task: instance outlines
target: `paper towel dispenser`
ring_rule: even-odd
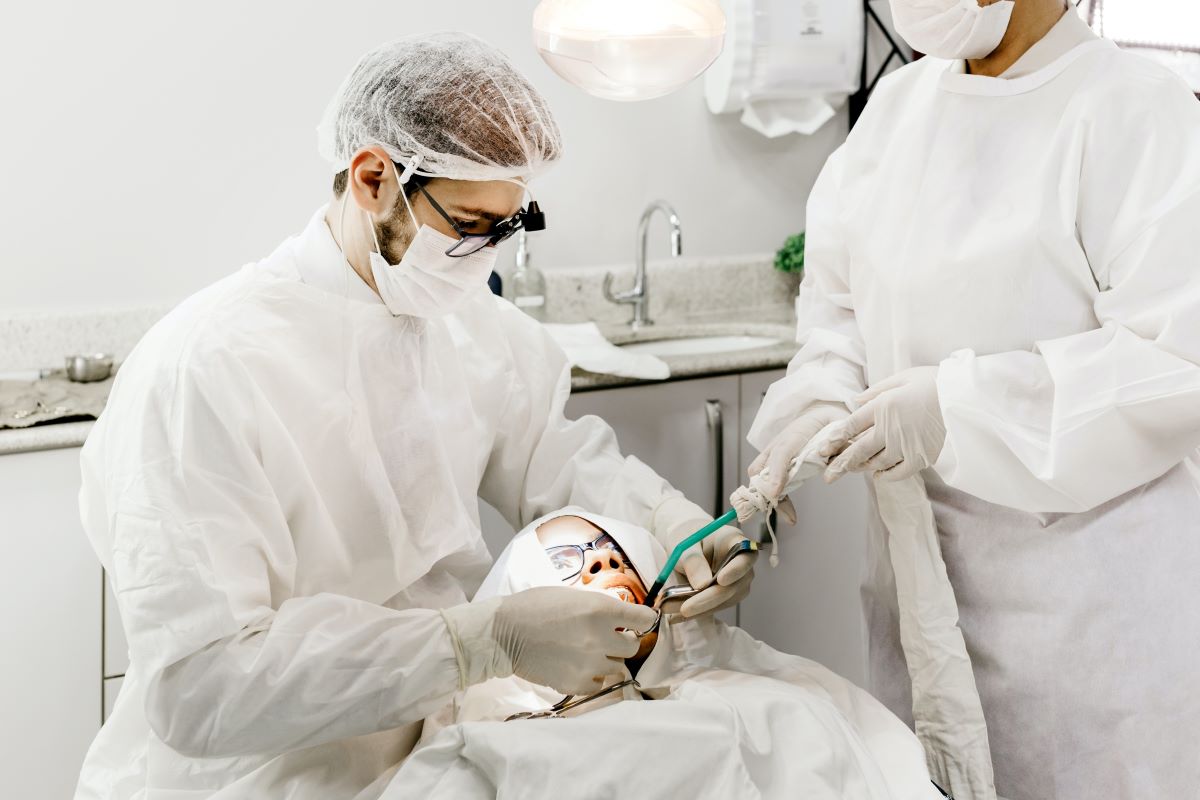
[[[864,42],[864,11],[861,3],[850,0],[721,0],[727,19],[725,50],[705,75],[707,107],[715,114],[742,112],[742,122],[770,138],[792,133],[812,134],[831,119],[849,95],[860,89]]]

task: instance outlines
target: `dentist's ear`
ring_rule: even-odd
[[[348,191],[358,206],[377,219],[386,217],[394,207],[401,190],[394,166],[385,150],[380,147],[374,146],[361,149],[352,158],[348,171]]]

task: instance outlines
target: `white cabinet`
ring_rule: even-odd
[[[739,376],[727,376],[586,392],[573,395],[566,406],[570,419],[592,414],[602,417],[613,427],[623,453],[637,457],[711,514],[718,516],[728,509],[728,495],[740,482],[737,472],[739,440]]]
[[[116,677],[114,678],[108,678],[103,681],[103,695],[104,717],[106,721],[111,715],[122,686],[124,677]]]
[[[0,798],[71,798],[84,756],[100,725],[103,711],[101,693],[101,569],[80,525],[77,500],[80,484],[78,448],[0,456],[0,529],[6,556],[0,560],[0,757]]]
[[[860,476],[851,475],[830,486],[819,480],[810,481],[792,495],[799,521],[792,527],[780,520],[776,530],[781,542],[781,564],[773,569],[761,558],[751,595],[741,605],[740,623],[749,633],[781,651],[798,654],[820,663],[861,686],[866,684],[865,630],[859,589],[866,570],[867,490]],[[742,376],[743,457],[742,476],[756,452],[743,441],[768,385],[784,373],[764,372]]]
[[[566,406],[566,417],[574,419],[587,415],[598,415],[614,428],[622,453],[638,457],[690,498],[715,516],[725,512],[729,493],[741,482],[738,472],[739,434],[739,376],[719,377],[581,392],[572,395]],[[515,532],[495,510],[480,502],[482,533],[493,556],[498,556]]]

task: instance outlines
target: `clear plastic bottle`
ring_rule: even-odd
[[[516,256],[516,269],[507,283],[511,294],[511,300],[516,306],[533,318],[541,322],[546,320],[545,278],[541,271],[532,266],[526,231],[521,231],[518,235],[518,244]]]

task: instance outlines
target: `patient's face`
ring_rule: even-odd
[[[562,516],[543,523],[537,530],[538,538],[564,585],[604,593],[628,603],[641,604],[646,600],[647,589],[618,543],[603,530],[585,519],[574,516]],[[647,658],[657,641],[658,632],[651,632],[641,636],[639,649],[634,659]]]
[[[581,517],[563,515],[538,526],[537,536],[564,584],[587,590],[605,593],[629,603],[642,604],[648,591],[617,542],[602,529]]]

